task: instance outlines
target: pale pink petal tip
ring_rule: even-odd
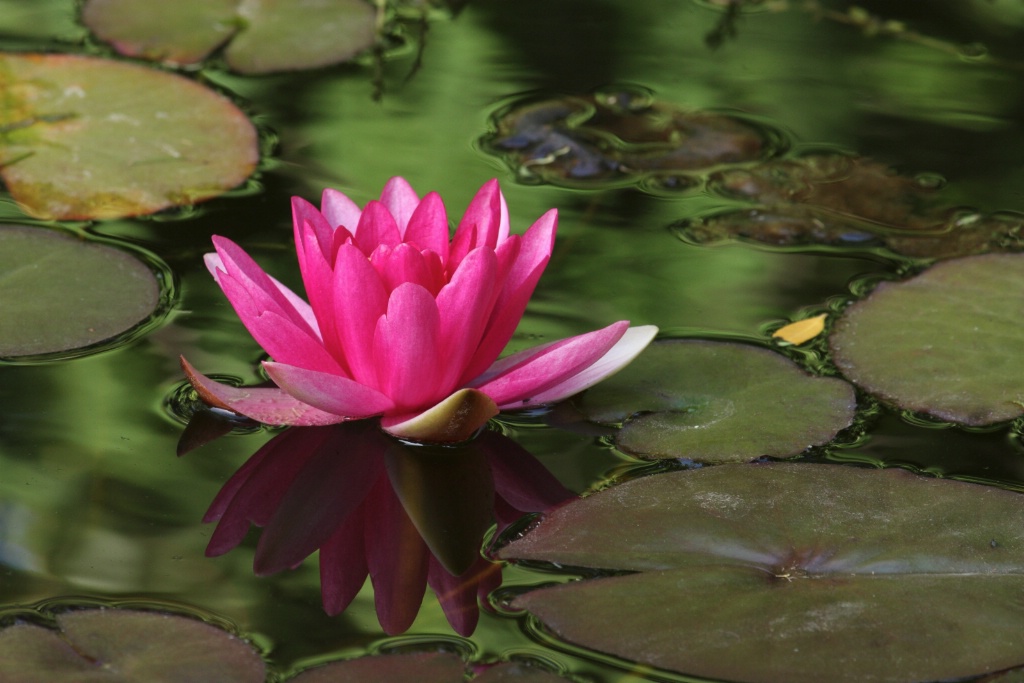
[[[202,400],[210,406],[231,411],[265,424],[274,425],[303,426],[320,426],[342,422],[345,417],[321,411],[292,397],[280,389],[272,387],[237,387],[219,383],[200,373],[181,356],[180,362],[187,378]]]
[[[599,359],[578,373],[558,384],[533,396],[527,403],[519,402],[501,408],[509,408],[552,403],[562,400],[587,389],[619,371],[635,359],[654,339],[659,327],[652,325],[629,327],[620,339]]]
[[[393,436],[409,440],[433,443],[456,443],[468,440],[493,417],[499,413],[498,406],[485,394],[475,389],[461,389],[431,408],[410,418],[394,417],[386,417],[382,419],[382,427]]]

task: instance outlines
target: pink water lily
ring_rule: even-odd
[[[379,201],[371,201],[362,209],[338,190],[325,189],[320,210],[299,197],[292,200],[296,249],[308,303],[261,269],[240,247],[224,237],[213,237],[216,253],[208,254],[205,263],[251,334],[273,360],[263,365],[277,387],[241,388],[220,384],[200,374],[182,358],[186,373],[204,401],[268,424],[310,426],[378,416],[385,431],[404,438],[439,442],[464,440],[500,410],[555,402],[585,389],[625,366],[650,342],[657,330],[653,325],[630,328],[625,320],[591,332],[499,357],[514,332],[553,249],[558,212],[548,210],[523,235],[511,234],[506,203],[496,180],[489,181],[476,193],[452,237],[442,199],[433,191],[421,199],[404,179],[395,177],[385,185]]]

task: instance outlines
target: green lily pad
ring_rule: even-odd
[[[88,0],[83,8],[82,20],[101,39],[111,43],[121,54],[180,64],[197,64],[226,42],[224,55],[230,67],[237,72],[251,74],[312,68],[346,61],[372,46],[376,39],[376,17],[374,7],[364,0],[324,0],[297,2],[290,0],[185,0],[172,3],[153,3],[149,0]]]
[[[534,530],[500,551],[501,558],[636,572],[537,590],[515,597],[511,607],[528,610],[563,640],[652,666],[698,676],[756,683],[857,683],[868,680],[883,683],[949,680],[1001,670],[1024,663],[1024,502],[1020,494],[962,482],[919,477],[904,471],[783,463],[713,467],[646,477],[608,489],[553,511]]]
[[[259,156],[257,131],[241,111],[227,98],[187,78],[127,63],[71,54],[0,54],[0,89],[5,93],[0,110],[0,175],[14,199],[31,215],[52,219],[110,218],[150,213],[173,206],[186,205],[216,196],[242,183],[253,172]]]
[[[969,425],[983,425],[1013,419],[1024,413],[1024,324],[1021,317],[1024,295],[1024,255],[1005,254],[979,256],[944,262],[905,282],[880,284],[868,298],[851,306],[836,323],[829,339],[834,361],[846,377],[869,392],[902,408]]]
[[[242,640],[203,621],[164,613],[114,609],[90,609],[61,613],[56,618],[57,630],[22,622],[0,631],[0,680],[22,683],[54,683],[87,681],[98,683],[262,683],[266,676],[264,663],[257,652]]]
[[[81,350],[98,351],[105,340],[124,341],[126,332],[143,329],[143,323],[152,319],[161,301],[161,288],[153,269],[129,252],[99,243],[87,241],[49,229],[5,225],[0,227],[0,357],[12,358]]]
[[[586,418],[604,424],[623,424],[616,436],[616,444],[627,452],[646,458],[686,458],[705,463],[742,462],[762,456],[784,457],[798,454],[811,446],[826,443],[852,422],[856,406],[852,386],[836,378],[812,377],[784,357],[769,350],[742,344],[696,340],[676,340],[654,343],[626,369],[585,393],[577,402]]]

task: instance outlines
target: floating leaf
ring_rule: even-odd
[[[371,47],[376,39],[376,16],[373,6],[364,0],[185,0],[172,3],[153,3],[149,0],[88,0],[83,9],[83,20],[97,36],[110,43],[122,54],[181,64],[199,63],[226,41],[225,57],[233,71],[249,74],[304,69],[342,62]]]
[[[799,320],[781,327],[772,334],[772,338],[777,338],[789,343],[796,345],[800,345],[819,335],[824,329],[827,314],[821,314],[805,319]]]
[[[263,683],[266,674],[264,662],[250,646],[236,637],[200,620],[156,612],[109,609],[90,609],[60,613],[56,618],[58,631],[26,623],[17,623],[0,632],[0,680],[22,683],[54,683],[86,680],[99,683]]]
[[[160,285],[152,269],[130,253],[107,245],[76,238],[58,231],[22,226],[0,225],[0,357],[14,357],[63,352],[88,347],[119,336],[152,317],[161,300]]]
[[[631,453],[650,458],[685,458],[712,463],[747,461],[765,455],[780,457],[798,454],[810,446],[824,444],[852,422],[856,404],[852,387],[839,379],[810,376],[786,358],[769,350],[741,344],[693,340],[656,342],[623,371],[585,393],[578,401],[581,411],[592,421],[611,424],[624,423],[616,438],[617,445]]]
[[[979,256],[944,262],[903,283],[881,283],[868,298],[851,306],[836,323],[829,339],[835,362],[845,376],[868,391],[903,408],[968,425],[983,425],[1012,419],[1024,413],[1024,325],[1021,314],[1024,297],[1024,256],[1008,254]]]
[[[714,112],[686,111],[668,104],[654,102],[648,92],[617,90],[586,96],[570,96],[537,102],[529,100],[515,103],[495,115],[495,132],[488,137],[487,145],[494,153],[503,155],[522,175],[533,176],[552,183],[595,186],[618,180],[643,177],[650,174],[665,178],[665,187],[688,186],[694,183],[680,172],[710,168],[719,164],[756,160],[774,152],[778,145],[779,134],[739,118]]]
[[[377,683],[435,683],[464,680],[464,663],[457,655],[443,652],[415,652],[411,653],[365,657],[335,662],[308,670],[292,679],[290,683],[364,683],[370,681]]]
[[[228,99],[187,78],[127,63],[74,55],[46,54],[0,54],[0,88],[6,93],[0,107],[0,176],[23,209],[34,216],[57,219],[107,218],[150,213],[172,206],[185,205],[216,196],[244,181],[253,171],[258,158],[257,132],[242,112]]]
[[[815,244],[865,249],[884,247],[901,255],[926,258],[948,258],[1005,249],[1024,223],[1024,216],[1007,213],[986,216],[941,203],[938,181],[902,176],[883,164],[868,159],[837,154],[812,154],[800,158],[768,161],[756,167],[730,169],[714,173],[708,181],[709,189],[735,199],[757,202],[757,208],[731,211],[682,222],[677,228],[686,239],[703,244],[732,239],[785,247]]]
[[[782,463],[714,467],[646,477],[621,484],[553,511],[530,533],[501,550],[500,557],[639,573],[564,584],[519,595],[511,606],[530,611],[561,639],[648,665],[703,677],[758,683],[860,683],[902,683],[955,679],[1004,669],[1024,662],[1024,501],[1018,493],[966,483],[919,477],[904,471]]]

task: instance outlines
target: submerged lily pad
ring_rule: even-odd
[[[860,683],[903,683],[955,679],[1004,669],[1024,662],[1024,500],[1018,493],[966,483],[919,477],[904,471],[785,463],[713,467],[647,477],[616,486],[558,509],[546,516],[537,528],[499,552],[504,559],[541,561],[570,566],[632,571],[637,573],[563,584],[517,596],[511,606],[530,611],[561,639],[648,665],[696,676],[756,683]]]
[[[244,641],[203,621],[164,613],[115,609],[90,609],[63,613],[56,616],[57,630],[21,622],[0,631],[0,680],[22,683],[56,683],[88,680],[97,683],[260,683],[265,679],[265,665],[259,655]]]
[[[588,96],[571,96],[541,101],[528,100],[512,104],[494,115],[494,130],[485,143],[496,154],[503,155],[522,176],[552,183],[579,186],[602,186],[611,181],[634,180],[648,176],[665,177],[667,186],[688,186],[694,183],[684,172],[706,169],[722,164],[757,160],[775,152],[780,145],[778,133],[737,117],[710,111],[687,111],[671,105],[653,101],[648,92],[622,89]]]
[[[197,64],[226,42],[224,55],[230,67],[237,72],[251,74],[311,68],[345,61],[372,46],[376,38],[376,17],[374,7],[364,0],[192,0],[181,0],[171,3],[154,3],[149,0],[88,0],[83,8],[82,20],[101,39],[111,43],[121,54],[180,64]]]
[[[92,346],[115,337],[123,339],[125,333],[151,318],[161,302],[161,287],[153,270],[129,252],[48,229],[6,225],[0,227],[0,357],[16,357],[63,352],[90,347],[91,352],[100,348]]]
[[[36,217],[56,219],[108,218],[151,213],[171,206],[186,205],[216,196],[242,183],[254,170],[259,155],[256,129],[229,99],[195,82],[179,76],[123,62],[72,55],[50,54],[0,54],[0,87],[5,93],[0,109],[0,175],[20,207]]]
[[[821,245],[864,249],[883,247],[908,257],[945,258],[1003,250],[1018,239],[1014,237],[1024,223],[1024,215],[1005,213],[988,216],[962,210],[942,201],[937,181],[899,175],[890,168],[870,159],[834,154],[812,154],[800,158],[768,161],[752,168],[727,169],[711,175],[708,189],[731,198],[759,203],[756,208],[724,212],[680,223],[676,228],[684,238],[702,244],[734,239],[782,247]]]
[[[978,256],[940,263],[914,278],[900,283],[881,283],[868,298],[851,306],[836,323],[830,337],[833,359],[844,375],[867,391],[903,408],[968,425],[983,425],[1012,419],[1024,413],[1024,319],[1024,255],[1007,254]]]
[[[852,422],[856,406],[853,388],[843,380],[810,376],[788,359],[769,350],[741,344],[695,340],[677,340],[654,343],[626,369],[577,398],[582,413],[594,422],[623,425],[616,437],[616,444],[627,452],[648,458],[686,458],[705,463],[740,462],[763,456],[783,457],[798,454],[810,446],[824,444]]]

